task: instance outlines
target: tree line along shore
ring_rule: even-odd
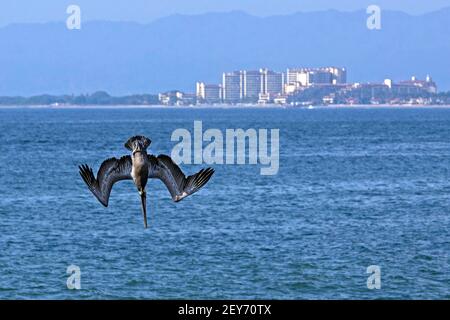
[[[157,94],[137,94],[122,96],[113,96],[103,91],[99,91],[91,94],[71,95],[50,95],[46,94],[27,97],[19,96],[0,96],[0,105],[5,106],[94,106],[134,105],[138,106],[155,105],[162,105]],[[450,105],[450,91],[427,95],[427,97],[404,96],[395,105],[409,104],[426,105]],[[288,105],[324,105],[321,95],[309,95],[305,100],[294,96],[288,103]],[[389,105],[389,103],[376,103],[372,100],[367,100],[360,103],[366,105],[372,105],[376,104]],[[346,105],[341,101],[337,100],[333,105]],[[193,100],[188,105],[195,105],[201,102]]]

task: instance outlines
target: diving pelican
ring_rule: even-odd
[[[105,160],[101,165],[95,179],[92,169],[86,164],[79,166],[79,172],[82,178],[90,190],[103,206],[107,207],[111,191],[114,183],[123,180],[132,180],[137,188],[141,198],[142,211],[144,220],[144,227],[147,228],[146,195],[146,185],[149,178],[153,178],[160,179],[165,185],[169,191],[173,201],[178,202],[202,188],[210,179],[214,172],[212,168],[203,169],[193,175],[186,177],[181,170],[172,160],[168,155],[160,155],[157,157],[147,153],[147,148],[151,145],[151,140],[143,136],[133,136],[125,143],[125,147],[133,154],[124,156],[119,159],[113,158]]]

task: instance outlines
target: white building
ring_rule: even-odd
[[[247,101],[248,102],[257,102],[262,96],[264,100],[270,100],[275,96],[284,93],[284,74],[275,72],[267,69],[261,69],[259,70],[245,70],[228,73],[223,73],[223,80],[222,84],[224,101],[229,102]]]
[[[206,84],[203,82],[197,82],[196,87],[196,96],[199,101],[205,103],[216,103],[221,101],[222,99],[222,89],[221,85],[211,84]]]
[[[243,83],[242,74],[239,70],[234,72],[224,73],[222,81],[223,97],[224,101],[229,103],[238,102],[243,99]]]
[[[305,87],[313,85],[327,84],[345,84],[347,81],[347,72],[345,68],[329,67],[324,67],[320,68],[310,68],[288,69],[287,72],[287,80],[286,89],[291,92],[295,87],[294,91],[300,87]]]
[[[243,70],[245,71],[241,71],[242,83],[243,99],[249,101],[256,101],[261,93],[262,85],[261,81],[262,79],[260,71],[249,71]]]
[[[284,86],[285,82],[284,75],[285,74],[276,72],[266,69],[262,69],[260,70],[261,76],[261,93],[271,95],[284,94]]]

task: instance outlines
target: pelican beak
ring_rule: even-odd
[[[147,228],[147,220],[146,203],[146,192],[144,191],[140,193],[141,197],[141,202],[143,215],[144,221],[144,227]]]

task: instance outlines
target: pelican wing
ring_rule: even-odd
[[[210,179],[214,172],[214,169],[210,168],[200,170],[199,172],[193,175],[186,177],[178,166],[173,161],[168,155],[160,155],[157,157],[150,155],[148,156],[149,162],[149,178],[153,178],[160,179],[165,185],[171,194],[173,201],[177,202],[196,192],[206,184]]]
[[[111,191],[114,184],[115,183],[122,180],[131,180],[132,161],[130,156],[124,156],[119,159],[113,158],[104,161],[101,165],[97,174],[97,178],[95,178],[92,169],[86,164],[79,166],[79,172],[84,181],[87,185],[89,189],[104,206],[107,207]]]

